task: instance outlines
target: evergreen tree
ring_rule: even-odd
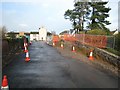
[[[89,14],[88,10],[89,12],[88,2],[82,2],[76,1],[78,2],[75,2],[74,7],[76,7],[72,10],[69,10],[69,9],[65,12],[64,17],[65,15],[65,19],[70,19],[71,22],[72,20],[73,27],[76,33],[80,33],[78,32],[83,31],[84,27],[84,23],[86,19],[84,19],[88,16],[86,15],[90,15]]]
[[[73,10],[69,10],[69,8],[65,13],[64,15],[65,19],[69,19],[72,23],[74,30],[77,24],[76,19],[76,14]]]
[[[105,19],[110,16],[109,15],[108,13],[111,9],[110,8],[106,8],[105,5],[109,2],[89,2],[89,4],[92,8],[92,14],[90,18],[91,23],[89,23],[89,27],[92,31],[92,29],[97,29],[108,30],[105,26],[105,25],[109,25],[111,23]]]
[[[72,22],[73,28],[76,33],[80,33],[78,32],[83,31],[85,27],[84,28],[84,24],[86,21],[88,25],[87,27],[92,30],[93,29],[97,29],[106,30],[108,33],[109,29],[105,27],[107,26],[105,25],[109,25],[111,23],[105,19],[108,17],[109,17],[109,16],[108,12],[112,9],[108,8],[106,8],[105,5],[109,2],[96,2],[96,0],[91,0],[91,2],[83,2],[83,0],[77,0],[77,1],[75,0],[74,4],[74,8],[73,10],[69,10],[69,9],[65,12],[64,17],[65,15],[65,19],[69,19]],[[88,1],[90,0],[86,0]],[[100,1],[102,0],[98,0]]]

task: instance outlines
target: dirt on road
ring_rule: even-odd
[[[81,61],[85,63],[89,64],[94,67],[104,72],[106,72],[111,75],[114,76],[118,76],[118,68],[114,66],[109,63],[102,60],[99,60],[94,58],[94,60],[89,60],[89,59],[86,55],[81,52],[77,52],[76,50],[76,52],[72,52],[70,48],[71,47],[67,47],[61,48],[60,46],[56,46],[58,47],[54,47],[59,51],[60,54],[61,52],[61,55],[69,58],[73,58]],[[70,43],[66,43],[68,44]],[[69,46],[71,45],[67,45]]]

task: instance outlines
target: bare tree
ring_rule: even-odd
[[[5,26],[1,27],[0,28],[0,39],[4,39],[5,37],[5,33],[6,35],[7,30]]]

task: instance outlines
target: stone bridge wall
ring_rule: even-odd
[[[80,48],[84,48],[87,53],[85,54],[89,55],[89,52],[92,48],[93,50],[93,56],[97,59],[101,59],[107,62],[108,62],[113,65],[120,68],[119,64],[120,66],[120,57],[116,55],[111,53],[99,48],[92,47],[85,45],[83,45],[78,42],[76,42],[75,45]]]

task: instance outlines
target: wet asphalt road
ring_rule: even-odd
[[[33,42],[31,46],[30,45],[29,50],[31,61],[29,62],[25,62],[25,55],[26,54],[22,53],[18,55],[13,58],[14,59],[8,66],[3,69],[3,76],[5,73],[8,77],[8,82],[10,87],[13,88],[117,88],[118,86],[118,82],[117,78],[112,77],[106,73],[104,72],[102,72],[94,68],[89,65],[82,62],[78,60],[75,60],[71,58],[67,58],[62,56],[61,55],[56,49],[48,45],[44,42],[40,41],[42,42]]]

